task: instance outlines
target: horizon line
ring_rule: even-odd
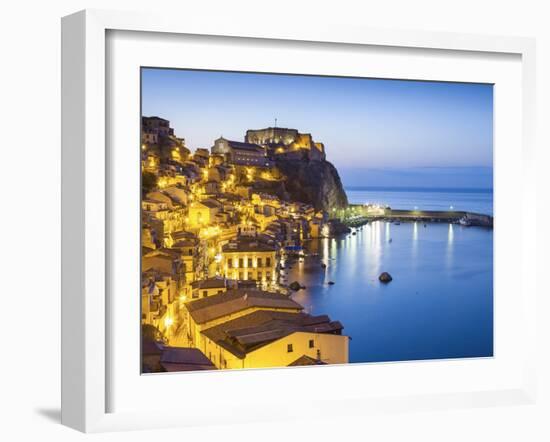
[[[397,191],[429,191],[436,192],[455,191],[474,192],[483,193],[494,192],[494,187],[435,187],[413,186],[352,186],[354,185],[347,186],[344,184],[343,186],[345,190],[374,190]]]

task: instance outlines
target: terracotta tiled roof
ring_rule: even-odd
[[[217,368],[214,365],[199,349],[193,348],[169,347],[164,347],[160,360],[160,364],[166,371],[171,372],[198,370],[212,370]]]
[[[286,295],[277,293],[273,293],[252,289],[232,289],[221,295],[204,298],[187,303],[187,309],[195,322],[201,324],[251,308],[270,308],[285,309],[293,311],[300,311],[304,308]]]
[[[331,321],[327,315],[313,316],[303,313],[280,312],[276,311],[262,310],[241,317],[210,328],[201,333],[239,358],[244,358],[246,354],[293,333],[298,332],[341,334],[343,327],[339,321]]]

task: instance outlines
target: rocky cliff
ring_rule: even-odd
[[[284,182],[284,187],[291,200],[299,201],[313,205],[316,210],[324,210],[329,211],[335,208],[341,208],[347,206],[348,201],[337,170],[329,161],[310,161],[306,159],[301,160],[279,159],[275,162],[277,167],[286,178]]]

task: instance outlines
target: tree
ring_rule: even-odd
[[[145,340],[156,341],[160,341],[164,338],[162,334],[157,328],[152,325],[148,324],[142,324],[142,339]]]
[[[157,186],[157,176],[153,173],[146,171],[145,170],[142,174],[142,195],[145,195],[156,188]]]

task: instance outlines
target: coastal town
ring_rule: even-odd
[[[274,127],[246,131],[242,142],[219,137],[210,146],[197,148],[192,152],[164,118],[142,116],[141,153],[142,189],[141,214],[141,289],[142,373],[181,371],[339,364],[349,361],[349,338],[337,318],[309,314],[290,295],[301,288],[299,281],[288,281],[288,268],[297,260],[304,259],[302,245],[306,241],[350,231],[335,215],[350,210],[336,170],[326,159],[325,146],[310,135],[294,129]]]

